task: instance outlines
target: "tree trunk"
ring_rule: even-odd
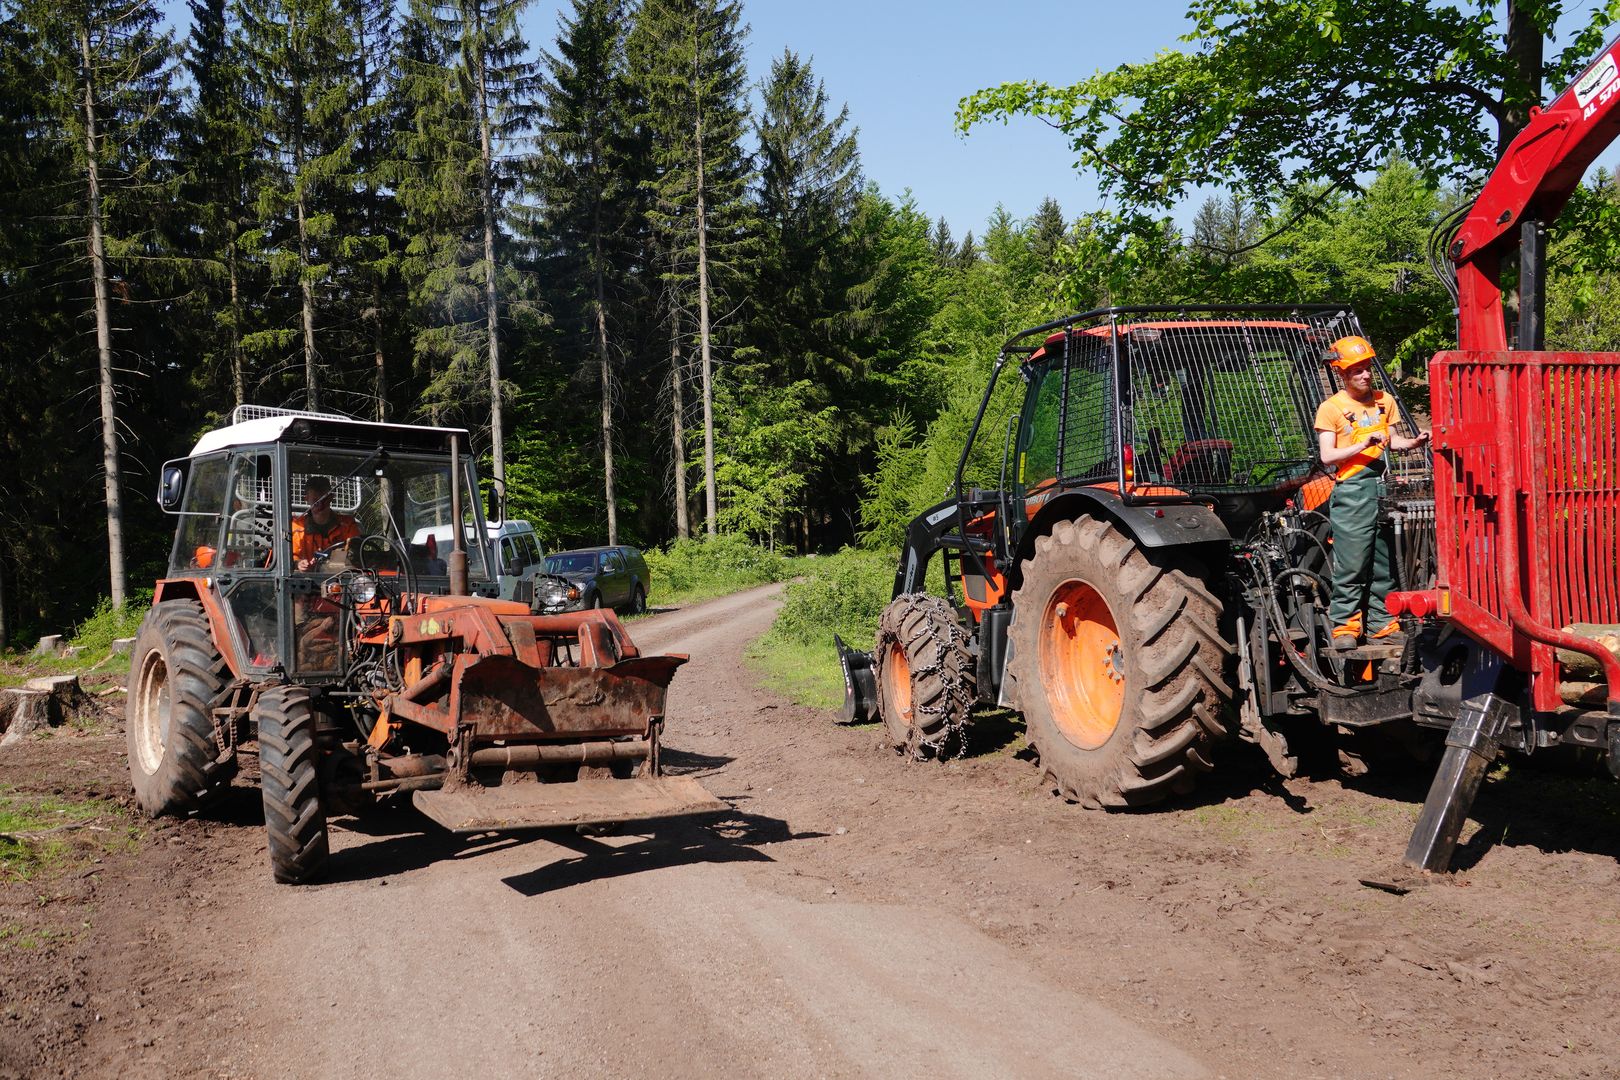
[[[715,473],[711,339],[706,230],[705,182],[703,147],[703,129],[700,105],[695,131],[696,173],[696,210],[695,221],[697,241],[699,289],[699,322],[705,451],[704,463],[705,485],[705,527],[707,537],[717,536],[717,499]]]
[[[99,386],[109,557],[110,597],[115,606],[124,605],[126,592],[119,454],[110,331],[110,317],[102,226],[97,153],[98,129],[88,28],[81,28],[80,41],[85,74],[84,99],[86,126],[89,250],[93,285],[99,368]]]
[[[475,29],[479,36],[476,70],[481,152],[481,194],[483,214],[486,309],[491,406],[492,478],[504,486],[504,464],[502,398],[500,380],[498,304],[495,257],[495,218],[492,139],[489,115],[487,78],[487,55],[481,12]]]
[[[301,184],[296,202],[300,260],[300,284],[304,358],[306,371],[306,408],[317,412],[320,406],[317,356],[315,342],[312,284],[309,280],[310,255],[306,227],[306,211],[304,197]],[[301,173],[302,164],[300,152],[298,168]]]
[[[1497,152],[1499,157],[1504,154],[1512,141],[1528,122],[1530,108],[1541,104],[1545,38],[1543,32],[1523,4],[1509,2],[1508,7],[1504,51],[1510,62],[1510,84],[1503,88],[1504,111],[1499,126]]]
[[[10,624],[8,616],[8,598],[6,588],[5,565],[5,551],[3,545],[0,545],[0,651],[7,649],[9,644],[10,630]]]
[[[612,375],[605,314],[604,289],[600,271],[596,273],[594,309],[597,349],[602,387],[601,396],[601,429],[603,453],[605,501],[607,516],[608,544],[618,544],[613,445]]]
[[[683,540],[691,537],[687,489],[687,468],[684,443],[684,369],[680,332],[680,309],[678,300],[672,297],[671,377],[672,387],[672,447],[675,493],[676,523],[677,536]]]
[[[244,360],[241,339],[241,313],[240,288],[237,243],[234,236],[227,247],[231,323],[230,336],[232,384],[235,405],[245,404],[245,379]]]
[[[388,418],[388,408],[385,352],[383,346],[382,321],[382,311],[383,297],[380,277],[374,276],[373,285],[372,325],[374,356],[374,388],[376,421],[385,423]]]

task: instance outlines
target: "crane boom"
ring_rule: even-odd
[[[1521,276],[1521,327],[1528,320],[1533,332],[1519,334],[1519,347],[1539,348],[1541,224],[1557,217],[1593,160],[1620,134],[1620,38],[1616,38],[1548,107],[1532,110],[1529,122],[1510,145],[1479,194],[1446,254],[1457,268],[1459,345],[1462,350],[1497,350],[1509,348],[1500,287],[1501,259],[1515,241],[1528,249],[1524,263],[1530,273]]]

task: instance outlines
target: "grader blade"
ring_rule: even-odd
[[[413,803],[420,811],[453,833],[464,834],[615,824],[725,811],[729,807],[690,777],[655,776],[631,779],[583,780],[564,783],[524,783],[481,788],[474,786],[451,790],[414,792]]]

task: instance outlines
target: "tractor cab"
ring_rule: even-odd
[[[347,672],[350,623],[359,601],[368,601],[380,591],[438,594],[449,592],[448,561],[454,501],[461,506],[470,587],[474,593],[493,593],[494,587],[470,454],[460,454],[454,475],[448,439],[466,436],[452,430],[365,423],[339,416],[243,406],[227,426],[204,435],[187,458],[167,463],[160,503],[180,518],[166,580],[158,586],[163,595],[208,594],[226,611],[230,650],[239,672],[261,674],[278,671],[299,679],[339,679]],[[460,483],[459,501],[452,499],[452,484]]]

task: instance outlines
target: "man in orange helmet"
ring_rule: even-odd
[[[1399,623],[1385,609],[1385,596],[1397,587],[1393,577],[1392,538],[1389,528],[1378,528],[1378,500],[1383,492],[1387,450],[1402,451],[1426,446],[1431,434],[1421,431],[1414,439],[1397,435],[1390,429],[1400,416],[1393,396],[1376,388],[1373,346],[1362,336],[1344,336],[1331,344],[1329,362],[1339,373],[1344,389],[1325,400],[1318,409],[1314,421],[1322,463],[1335,470],[1335,485],[1328,510],[1333,536],[1333,577],[1329,612],[1335,649],[1349,650],[1357,645],[1365,631],[1370,640],[1389,640],[1399,634]]]

